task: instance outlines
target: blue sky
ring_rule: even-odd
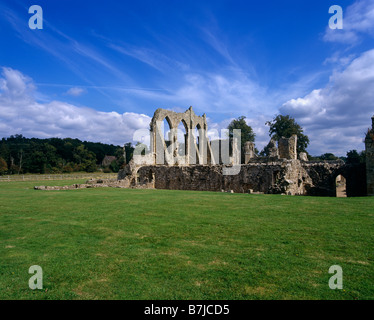
[[[370,117],[374,114],[374,0],[261,1],[104,1],[27,1],[7,0],[0,3],[0,137],[20,133],[28,137],[72,137],[121,145],[131,140],[135,130],[148,127],[150,119],[157,108],[185,111],[191,104],[197,114],[207,113],[209,129],[224,129],[232,119],[244,115],[256,133],[256,148],[260,149],[270,140],[265,122],[280,113],[293,115],[311,139],[308,151],[314,155],[330,152],[341,155],[352,149],[363,150],[363,134],[371,123]],[[330,30],[327,25],[331,16],[328,12],[330,5],[339,5],[343,8],[344,30]],[[43,30],[30,30],[28,8],[35,4],[43,7]]]

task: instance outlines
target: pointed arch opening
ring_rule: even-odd
[[[339,174],[335,179],[336,195],[336,197],[347,197],[346,184],[346,179],[343,175]]]
[[[172,142],[171,131],[172,127],[170,119],[167,117],[165,117],[162,123],[162,128],[161,128],[163,135],[164,140],[167,148],[168,147],[169,147]]]
[[[201,128],[200,124],[197,124],[194,129],[193,132],[196,149],[195,151],[196,153],[196,164],[200,164],[201,162],[200,138],[201,132]]]
[[[181,120],[178,126],[177,131],[178,152],[178,155],[181,156],[186,156],[187,154],[187,141],[188,127],[184,120]]]

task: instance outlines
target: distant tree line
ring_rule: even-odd
[[[316,161],[333,160],[342,160],[348,164],[354,164],[365,163],[366,161],[366,152],[364,151],[359,152],[356,150],[352,150],[348,151],[346,156],[344,156],[338,157],[331,153],[326,153],[319,156],[310,156],[309,159],[312,160]]]
[[[82,171],[87,172],[94,172],[100,169],[106,172],[117,172],[125,163],[129,162],[132,157],[134,149],[130,142],[125,145],[126,155],[126,159],[124,159],[124,148],[110,144],[97,143],[68,138],[51,138],[47,139],[27,138],[21,135],[13,135],[9,137],[0,139],[0,174],[49,173],[66,173]],[[115,156],[116,159],[111,162],[107,167],[103,168],[101,164],[106,155]]]

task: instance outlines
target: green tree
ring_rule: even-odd
[[[339,158],[334,155],[335,154],[330,153],[326,153],[320,156],[319,157],[320,160],[336,160]]]
[[[97,170],[96,159],[96,157],[94,153],[85,148],[86,147],[82,144],[81,144],[74,150],[73,155],[74,158],[76,163],[79,164],[80,171],[81,170],[89,172],[93,172]]]
[[[241,159],[242,163],[244,163],[245,157],[244,150],[244,146],[246,142],[251,141],[249,142],[254,142],[255,140],[255,134],[252,128],[247,124],[245,120],[246,119],[245,115],[231,121],[227,128],[229,131],[229,136],[230,142],[232,141],[233,137],[233,130],[236,129],[240,129],[241,131]],[[230,153],[231,151],[231,142],[230,144]]]
[[[366,161],[366,155],[365,151],[361,151],[359,154],[357,151],[358,150],[351,150],[347,152],[347,156],[346,163],[351,164],[365,163]]]
[[[111,171],[116,173],[118,172],[120,168],[118,164],[117,160],[112,161],[109,166],[109,167],[111,170]]]
[[[133,147],[131,142],[127,143],[126,143],[124,147],[125,147],[126,155],[126,163],[129,163],[131,160],[133,156],[133,151],[134,153],[135,148]]]
[[[4,138],[1,140],[3,141],[0,147],[0,157],[1,157],[6,161],[8,161],[10,156],[10,153],[9,148],[6,143]]]
[[[125,163],[126,163],[126,159],[124,157],[124,149],[122,148],[117,148],[117,149],[114,155],[115,155],[116,159],[117,159],[116,162],[119,169],[124,167]]]
[[[296,123],[295,119],[288,115],[284,116],[282,115],[278,115],[271,121],[267,121],[265,124],[269,126],[269,134],[274,140],[279,141],[279,139],[283,137],[288,138],[295,134],[297,135],[297,153],[303,152],[307,152],[306,149],[310,141],[309,140],[308,136],[304,135],[302,127]]]
[[[79,139],[65,138],[64,139],[56,138],[41,139],[35,138],[27,138],[17,134],[0,140],[0,157],[4,159],[7,163],[7,174],[28,173],[46,173],[69,172],[84,170],[85,171],[93,171],[97,170],[96,164],[102,161],[103,155],[116,155],[117,159],[117,165],[122,166],[125,160],[123,156],[119,150],[124,150],[118,146],[96,142],[80,141]],[[133,148],[129,142],[125,147],[126,151],[127,163],[132,158]]]
[[[6,161],[1,157],[0,158],[0,175],[5,174],[7,172],[8,168]]]

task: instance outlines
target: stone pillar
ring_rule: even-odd
[[[124,145],[123,150],[124,164],[127,164],[126,159],[126,149]]]
[[[234,136],[232,142],[232,155],[231,164],[236,165],[241,163],[241,153],[240,142],[237,137]]]
[[[299,160],[304,161],[308,161],[307,153],[304,152],[300,152],[299,155]]]
[[[366,171],[367,191],[367,195],[370,196],[374,196],[374,115],[372,118],[372,128],[368,132],[365,139],[366,161]]]
[[[253,142],[247,141],[244,146],[245,156],[245,164],[246,164],[252,159],[255,157],[255,144]]]
[[[185,164],[188,165],[189,163],[189,154],[188,139],[188,135],[189,129],[186,130],[188,130],[186,134],[184,136],[184,150],[185,160]]]
[[[274,140],[272,139],[271,139],[268,145],[268,151],[269,155],[267,155],[271,158],[276,158],[278,159],[279,158],[278,147],[277,149],[276,144]]]
[[[165,163],[165,146],[163,134],[163,130],[161,130],[161,126],[162,122],[158,120],[153,128],[154,134],[154,146],[156,157],[156,164],[160,165],[158,164],[164,165]]]
[[[297,159],[297,135],[293,135],[289,138],[285,138],[283,137],[279,139],[278,145],[279,153],[279,157],[285,159]]]

